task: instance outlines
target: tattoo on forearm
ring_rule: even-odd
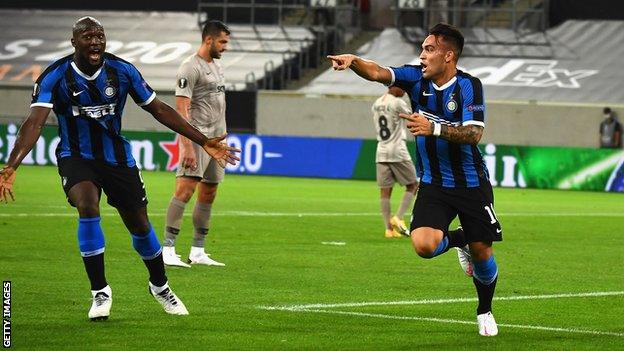
[[[442,125],[440,137],[447,140],[455,143],[477,145],[481,138],[483,131],[483,127],[475,125],[470,125],[454,127],[452,126]]]

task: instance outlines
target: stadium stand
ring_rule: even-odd
[[[617,87],[624,78],[624,61],[620,60],[624,52],[624,21],[584,20],[569,20],[543,33],[538,32],[526,36],[523,40],[530,41],[541,40],[545,35],[548,39],[548,46],[517,46],[518,51],[511,57],[497,54],[499,49],[490,45],[487,49],[492,51],[491,56],[470,56],[471,45],[467,41],[466,54],[459,60],[459,65],[469,72],[481,78],[489,98],[498,100],[549,101],[577,103],[621,103],[624,99],[624,91]],[[396,28],[387,28],[376,38],[361,47],[357,52],[362,56],[394,67],[407,63],[418,64],[420,48],[406,40]],[[384,90],[383,86],[364,82],[351,72],[340,75],[328,70],[298,91],[307,94],[343,94],[374,95],[381,94]],[[501,36],[514,37],[514,32],[508,28],[490,32]],[[531,53],[540,55],[538,59],[531,57]],[[475,30],[471,33],[485,33]]]
[[[200,40],[200,33],[194,14],[166,12],[95,12],[88,12],[101,20],[107,30],[108,42],[107,50],[132,62],[140,69],[155,89],[172,89],[172,77],[181,61],[195,50]],[[324,46],[310,30],[302,27],[233,25],[230,52],[220,61],[226,70],[229,90],[259,89],[279,89],[284,87],[287,81],[299,76],[302,71],[318,61]],[[13,70],[20,71],[35,63],[45,65],[55,59],[71,52],[68,35],[71,24],[86,13],[82,11],[57,11],[41,16],[41,10],[0,10],[0,16],[4,19],[0,24],[0,41],[17,51],[2,54],[3,61],[11,65]],[[0,80],[1,84],[32,85],[31,80]],[[40,21],[27,21],[36,16]]]

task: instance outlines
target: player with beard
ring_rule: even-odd
[[[414,113],[399,115],[408,121],[407,127],[416,138],[416,157],[418,173],[421,180],[410,229],[413,247],[419,256],[430,259],[446,252],[452,247],[457,248],[461,266],[466,274],[472,277],[478,296],[477,319],[480,336],[496,336],[498,332],[491,306],[498,275],[498,269],[493,253],[492,242],[502,240],[502,230],[494,210],[494,200],[488,172],[477,145],[482,137],[485,121],[485,107],[482,84],[479,79],[457,69],[457,63],[463,49],[464,38],[461,32],[451,25],[440,23],[431,28],[422,45],[419,65],[407,65],[400,67],[386,67],[350,54],[328,57],[336,70],[350,69],[365,79],[399,87],[408,92]],[[449,223],[458,216],[463,229],[449,231]]]
[[[212,206],[216,196],[218,184],[224,179],[224,169],[218,165],[218,161],[202,151],[200,146],[181,135],[181,156],[176,175],[175,191],[167,209],[163,253],[164,263],[171,266],[190,267],[190,265],[182,261],[175,251],[175,242],[181,227],[184,210],[196,190],[198,194],[192,214],[194,233],[188,260],[192,264],[215,266],[224,266],[224,264],[213,259],[206,253],[204,247],[209,228]],[[225,81],[223,69],[216,61],[221,58],[222,53],[226,51],[229,40],[230,31],[226,25],[220,21],[212,20],[205,24],[202,31],[202,42],[197,52],[183,61],[178,70],[176,88],[176,110],[195,127],[209,138],[218,136],[226,133],[225,104]]]

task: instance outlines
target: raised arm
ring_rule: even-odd
[[[362,78],[372,81],[379,82],[385,84],[390,84],[392,81],[392,75],[389,69],[382,66],[373,61],[364,59],[352,54],[344,54],[340,55],[330,55],[326,57],[332,61],[332,67],[336,70],[344,70],[349,68]]]
[[[12,187],[15,177],[15,172],[25,157],[32,149],[41,134],[44,125],[50,112],[50,108],[38,106],[31,107],[30,114],[20,127],[14,147],[5,166],[0,171],[0,202],[8,202],[9,197],[14,201]]]
[[[233,148],[222,142],[226,135],[214,138],[208,138],[190,124],[171,107],[157,98],[155,98],[147,105],[142,107],[151,114],[158,121],[169,128],[203,147],[205,151],[218,161],[221,167],[225,167],[226,163],[235,164],[237,160],[241,160],[233,153],[241,150]]]

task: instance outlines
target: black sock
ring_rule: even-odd
[[[479,302],[477,310],[477,314],[483,314],[491,311],[493,307],[491,307],[495,289],[497,281],[497,276],[491,284],[487,285],[483,284],[473,277],[473,282],[476,288]]]
[[[90,281],[91,286],[91,290],[100,290],[108,285],[106,281],[105,275],[104,260],[104,253],[96,255],[82,258],[85,268],[87,274]]]
[[[150,276],[149,281],[154,285],[158,287],[164,286],[167,282],[167,278],[165,273],[165,269],[162,254],[161,252],[159,255],[152,259],[148,260],[143,260],[149,272]]]
[[[448,248],[455,247],[462,247],[466,245],[466,241],[463,229],[459,228],[458,229],[449,231],[445,234],[448,238],[449,239],[448,244]]]

